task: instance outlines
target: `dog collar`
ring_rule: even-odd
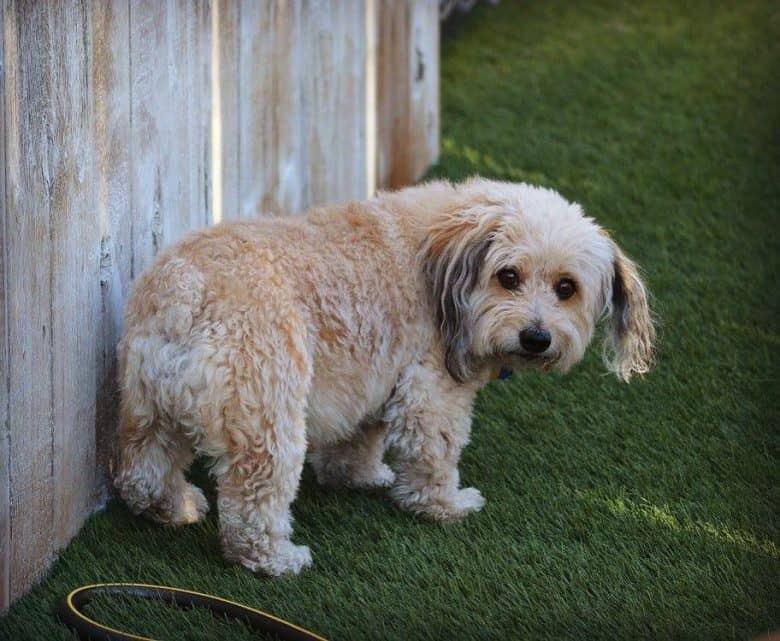
[[[513,375],[513,369],[509,367],[505,366],[501,366],[501,367],[496,377],[499,380],[505,380],[511,378]]]

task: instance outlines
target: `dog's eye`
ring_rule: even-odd
[[[497,277],[502,287],[508,290],[513,290],[518,288],[520,284],[520,277],[516,270],[512,269],[502,269],[497,273]]]
[[[574,294],[576,290],[576,284],[571,278],[562,278],[555,284],[555,290],[557,295],[560,300],[565,300],[571,298]]]

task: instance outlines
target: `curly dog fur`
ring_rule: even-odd
[[[217,483],[221,539],[226,558],[271,575],[299,571],[311,562],[309,548],[291,543],[291,507],[307,456],[321,483],[359,487],[386,486],[400,507],[437,520],[459,520],[485,503],[478,489],[459,487],[458,459],[469,438],[473,397],[501,365],[564,372],[581,359],[601,317],[612,319],[604,350],[607,367],[623,380],[647,371],[652,362],[654,334],[645,289],[634,265],[582,209],[551,190],[475,178],[459,185],[434,182],[342,206],[314,209],[304,216],[225,223],[196,233],[167,249],[136,282],[127,307],[125,331],[119,347],[121,392],[120,457],[116,485],[130,508],[163,523],[182,524],[200,520],[209,507],[202,493],[183,476],[195,454],[209,456]],[[382,461],[386,446],[395,450],[393,471]]]

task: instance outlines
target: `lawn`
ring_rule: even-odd
[[[627,386],[605,375],[596,349],[566,378],[528,375],[489,385],[477,399],[472,440],[461,465],[464,484],[479,486],[489,501],[482,512],[459,525],[445,526],[421,522],[396,509],[384,494],[320,489],[307,469],[296,506],[296,541],[311,545],[316,565],[299,577],[268,580],[222,562],[214,510],[204,524],[173,531],[136,518],[117,502],[92,518],[45,579],[0,622],[0,637],[10,639],[70,639],[52,617],[56,600],[79,584],[112,580],[159,582],[213,593],[271,611],[335,639],[748,639],[780,624],[780,304],[775,290],[780,273],[780,6],[774,2],[503,1],[498,7],[483,6],[446,26],[442,44],[442,157],[430,175],[459,179],[475,173],[554,187],[594,215],[644,268],[661,322],[660,360],[655,371]],[[206,613],[173,611],[161,605],[97,602],[89,612],[118,626],[163,639],[251,639],[243,625],[218,622]]]

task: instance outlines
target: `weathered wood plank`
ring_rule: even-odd
[[[52,442],[53,432],[51,250],[50,204],[55,181],[54,168],[58,153],[48,132],[56,128],[56,113],[50,99],[53,88],[52,38],[47,5],[10,0],[5,6],[4,17],[6,148],[6,285],[10,380],[9,393],[10,477],[11,481],[10,506],[11,531],[10,550],[10,596],[13,600],[34,582],[50,561],[55,491],[52,472]]]
[[[211,169],[212,187],[212,221],[217,222],[239,218],[239,161],[240,139],[239,116],[239,44],[241,3],[231,0],[214,0],[212,4],[211,25],[211,139],[212,161]]]
[[[378,96],[377,135],[377,179],[380,187],[394,187],[403,183],[408,172],[398,154],[396,140],[405,134],[408,129],[408,112],[402,108],[406,100],[409,81],[408,53],[409,47],[407,23],[408,17],[407,3],[390,0],[379,0],[379,19],[377,89]]]
[[[414,55],[410,57],[410,76],[411,80],[410,99],[410,127],[405,149],[408,164],[414,180],[418,180],[432,163],[436,161],[439,155],[440,115],[440,36],[439,3],[435,0],[423,0],[414,3],[411,19],[411,44]]]
[[[240,215],[247,216],[268,213],[292,213],[300,211],[304,206],[303,189],[302,115],[303,109],[301,91],[302,51],[305,44],[301,32],[301,4],[272,0],[260,3],[249,0],[241,0],[239,69],[240,185]]]
[[[419,179],[427,167],[437,159],[439,151],[439,27],[437,0],[400,1],[380,0],[379,20],[378,93],[378,128],[377,175],[381,187],[399,187]]]
[[[52,470],[54,490],[52,552],[62,548],[75,534],[95,503],[96,471],[95,456],[96,342],[100,313],[99,265],[100,228],[95,205],[95,163],[90,64],[91,16],[87,6],[74,1],[45,4],[49,42],[48,61],[51,84],[45,97],[53,117],[47,126],[52,145],[47,160],[50,173],[49,197],[51,270],[50,280],[51,348],[53,429],[52,434]]]
[[[131,147],[129,84],[130,79],[129,40],[129,3],[100,2],[92,4],[92,30],[90,60],[94,125],[95,180],[95,209],[99,224],[99,248],[100,330],[96,336],[96,379],[98,383],[95,424],[98,471],[98,490],[101,503],[107,492],[106,474],[112,451],[117,420],[118,396],[116,382],[116,345],[121,332],[124,304],[131,282],[132,222],[130,197]]]
[[[365,0],[365,55],[364,59],[365,93],[365,120],[366,136],[365,157],[366,175],[365,192],[368,197],[372,196],[376,193],[378,186],[377,172],[378,166],[378,81],[380,0]]]
[[[6,251],[7,227],[5,195],[5,173],[6,169],[5,152],[5,101],[4,82],[5,68],[4,45],[4,4],[0,1],[0,615],[6,611],[10,603],[10,461],[8,389],[9,378],[8,355],[6,276]]]
[[[183,233],[213,223],[213,215],[211,210],[213,186],[211,172],[212,165],[211,128],[211,22],[212,2],[202,1],[195,4],[187,48],[191,92],[190,121],[189,126],[192,132],[190,148],[185,151],[187,155],[190,187],[193,191],[191,204],[193,208],[187,220],[188,226]]]
[[[176,240],[189,230],[209,223],[209,166],[208,130],[210,126],[209,97],[210,14],[206,5],[169,1],[144,0],[130,4],[131,97],[133,160],[132,205],[134,225],[133,234],[133,274],[137,275],[162,247]]]
[[[136,277],[150,263],[162,244],[162,148],[167,145],[166,124],[160,122],[160,102],[168,96],[165,27],[166,4],[150,0],[130,3],[130,96],[132,161],[131,216],[133,221],[131,261],[131,277]]]
[[[366,197],[366,80],[365,76],[366,34],[366,3],[360,0],[332,0],[304,4],[298,45],[303,53],[302,93],[303,97],[302,127],[303,181],[304,197],[300,205],[304,208],[316,203],[331,203]]]

